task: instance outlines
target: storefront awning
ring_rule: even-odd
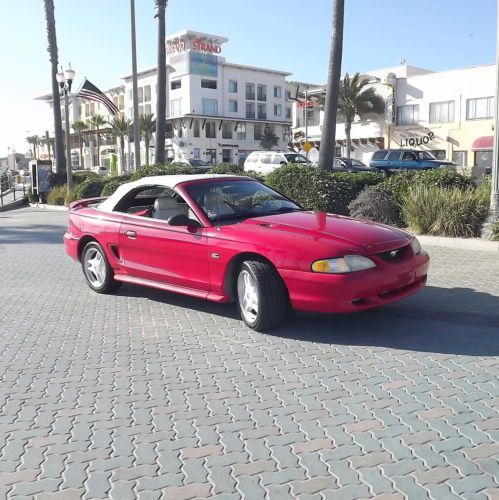
[[[478,150],[492,150],[493,148],[493,144],[494,140],[493,136],[483,136],[476,139],[475,140],[472,144],[472,148],[471,149],[475,151]]]

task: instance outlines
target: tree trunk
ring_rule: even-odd
[[[101,143],[100,130],[98,126],[97,129],[97,134],[96,132],[97,140],[97,165],[99,166],[101,165],[100,150]]]
[[[49,132],[47,130],[45,133],[45,139],[47,147],[49,161],[51,161],[51,148]]]
[[[333,28],[329,64],[323,127],[322,131],[319,155],[319,167],[323,169],[330,168],[333,163],[336,139],[336,122],[341,71],[343,39],[344,9],[344,0],[333,0]]]
[[[47,27],[48,45],[48,51],[50,56],[53,108],[55,139],[55,151],[56,173],[61,174],[65,166],[65,159],[63,141],[62,123],[60,101],[60,91],[56,76],[58,69],[58,53],[53,0],[44,0]]]
[[[166,108],[166,69],[165,24],[165,15],[167,0],[157,2],[158,34],[158,53],[157,76],[157,98],[156,121],[155,158],[155,163],[164,165],[165,161]]]
[[[82,131],[78,131],[79,152],[80,154],[80,166],[84,167],[84,163],[82,149],[81,132]]]
[[[125,145],[125,140],[124,135],[120,135],[120,147],[121,167],[121,174],[126,173],[127,169],[125,163],[125,149],[124,151]]]
[[[349,159],[350,158],[351,152],[351,122],[349,118],[345,118],[345,126],[346,146],[346,155]]]
[[[146,156],[146,166],[149,166],[149,146],[150,140],[148,132],[144,137],[145,146],[146,150],[145,152]]]

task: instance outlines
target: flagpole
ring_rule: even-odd
[[[135,0],[130,0],[131,28],[132,59],[132,70],[133,92],[133,121],[134,143],[134,156],[135,170],[137,170],[140,165],[140,145],[139,122],[138,93],[137,70],[136,43],[135,14]]]

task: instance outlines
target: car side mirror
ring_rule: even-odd
[[[177,214],[168,218],[167,223],[172,226],[198,227],[202,227],[201,226],[198,221],[193,220],[188,218],[185,214]]]

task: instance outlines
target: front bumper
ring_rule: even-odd
[[[409,260],[397,264],[391,263],[373,269],[346,274],[327,274],[288,270],[278,270],[288,289],[292,306],[297,311],[321,313],[346,313],[373,308],[408,297],[424,287],[429,266],[429,257],[424,251]]]

